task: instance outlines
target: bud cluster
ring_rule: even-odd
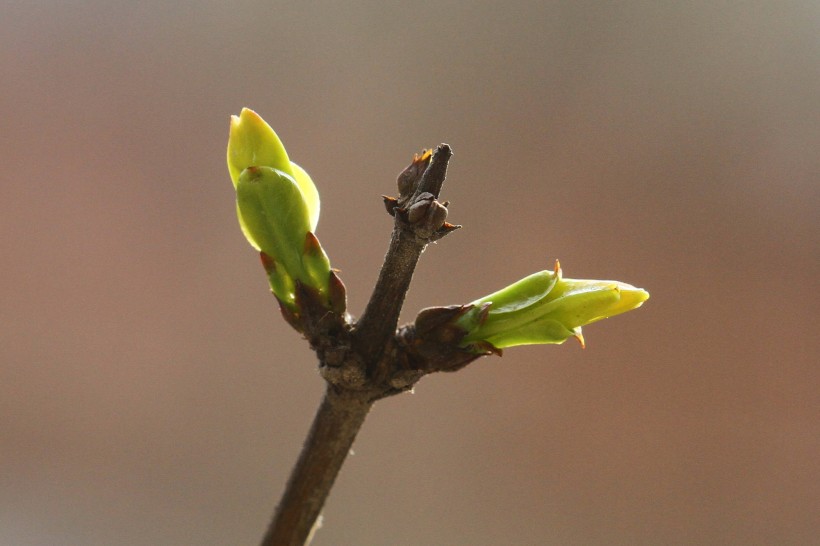
[[[306,171],[291,161],[280,139],[269,125],[254,111],[244,108],[238,116],[232,116],[227,154],[228,169],[236,191],[237,216],[243,233],[251,245],[260,252],[271,289],[283,306],[292,312],[298,313],[297,284],[313,290],[327,307],[339,308],[339,294],[330,294],[332,284],[338,289],[339,282],[333,282],[329,260],[314,233],[319,217],[320,203],[317,189]]]

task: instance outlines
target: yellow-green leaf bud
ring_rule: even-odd
[[[227,152],[227,162],[230,175],[235,187],[238,183],[240,174],[247,168],[253,166],[265,166],[274,168],[284,172],[293,177],[294,175],[288,155],[280,139],[270,126],[255,112],[247,108],[243,108],[239,115],[231,115],[229,141]]]
[[[310,230],[315,231],[319,220],[320,204],[319,194],[311,178],[303,168],[291,161],[281,141],[275,132],[257,113],[250,109],[244,107],[240,114],[231,116],[229,140],[227,151],[227,162],[230,175],[235,187],[237,185],[242,171],[250,166],[260,166],[271,167],[285,173],[294,179],[301,191],[310,216]]]
[[[241,229],[252,246],[261,252],[263,263],[268,274],[271,289],[280,301],[296,310],[296,282],[312,288],[326,300],[325,305],[330,306],[329,285],[331,281],[329,260],[314,233],[318,222],[320,209],[319,194],[311,178],[305,170],[291,161],[280,139],[269,125],[254,111],[244,108],[238,116],[231,116],[230,131],[227,153],[228,170],[236,190],[237,202],[237,213]]]
[[[292,279],[307,282],[309,277],[303,270],[301,258],[305,236],[309,231],[308,212],[299,189],[294,179],[282,171],[268,167],[259,167],[253,166],[242,171],[236,188],[237,212],[241,228],[251,245],[274,259],[278,267],[282,268]],[[293,299],[282,294],[276,294],[281,300]]]
[[[325,288],[329,281],[329,276],[331,270],[329,260],[317,237],[312,232],[308,232],[305,237],[302,255],[302,264],[307,274],[310,276],[311,282],[305,283],[318,288],[323,292],[328,292]]]
[[[456,324],[467,332],[460,345],[466,348],[473,344],[489,344],[497,349],[520,345],[562,343],[570,337],[575,337],[584,345],[581,326],[637,308],[649,297],[648,292],[625,283],[613,281],[562,279],[560,265],[556,262],[555,271],[542,271],[529,276],[497,292],[473,302],[470,310],[457,320]]]

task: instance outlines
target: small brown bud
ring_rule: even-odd
[[[422,176],[430,162],[432,155],[432,150],[423,150],[422,155],[414,154],[411,164],[400,173],[397,180],[398,188],[400,196],[408,196],[413,194]]]

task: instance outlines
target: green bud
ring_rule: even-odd
[[[302,255],[302,264],[311,281],[306,283],[317,288],[322,287],[322,291],[327,292],[323,288],[327,286],[331,269],[329,260],[318,239],[312,232],[308,232],[305,237],[304,245]]]
[[[239,116],[231,115],[229,141],[227,152],[227,161],[230,175],[235,187],[238,183],[239,177],[244,169],[253,166],[266,166],[274,168],[293,176],[290,160],[280,139],[270,126],[255,112],[247,108],[243,108]]]
[[[325,301],[326,306],[340,307],[338,301],[332,304],[330,293],[331,273],[329,261],[314,233],[319,217],[320,208],[318,191],[308,173],[290,160],[281,141],[271,127],[254,111],[244,108],[239,115],[231,117],[227,157],[228,169],[236,191],[237,214],[242,232],[253,247],[260,251],[272,291],[282,303],[296,312],[296,282],[314,289]]]
[[[497,349],[520,345],[562,343],[570,337],[575,337],[584,345],[581,326],[637,308],[649,297],[648,292],[630,285],[616,281],[563,279],[560,267],[557,261],[555,271],[542,271],[529,276],[497,292],[471,303],[471,307],[455,324],[467,332],[461,343],[462,347],[489,345]]]
[[[270,289],[280,301],[289,306],[293,307],[295,303],[295,285],[293,280],[281,266],[278,266],[274,258],[264,252],[259,251],[262,264],[268,276]]]
[[[252,246],[274,259],[278,268],[282,268],[293,280],[299,279],[305,282],[310,277],[303,269],[301,261],[303,242],[309,230],[308,212],[297,184],[292,177],[278,170],[268,167],[250,167],[241,172],[236,189],[237,212],[241,229]],[[291,299],[289,295],[276,294],[282,301]]]
[[[291,161],[280,139],[271,127],[255,112],[244,107],[239,116],[231,115],[229,141],[227,151],[227,162],[230,175],[234,185],[237,185],[242,171],[251,166],[262,166],[271,167],[287,174],[295,180],[301,191],[309,212],[311,231],[315,231],[319,218],[320,202],[318,192],[311,178],[305,170]]]

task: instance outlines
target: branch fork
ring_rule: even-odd
[[[292,241],[306,233],[302,250],[294,259],[291,246],[279,244],[279,231],[266,229],[270,200],[249,181],[247,167],[239,177],[238,188],[249,196],[244,227],[254,229],[254,238],[281,258],[283,273],[274,257],[264,251],[260,252],[273,289],[286,320],[306,337],[319,359],[319,370],[327,385],[326,393],[262,546],[301,546],[308,540],[326,498],[357,433],[374,401],[410,390],[427,373],[457,371],[482,356],[501,353],[503,348],[533,344],[559,344],[574,336],[583,344],[581,326],[640,307],[650,293],[623,282],[564,278],[557,260],[554,269],[539,271],[467,305],[423,309],[412,324],[398,327],[398,318],[417,263],[425,247],[461,227],[447,222],[448,202],[438,201],[452,151],[443,143],[434,150],[415,155],[410,165],[398,176],[398,197],[383,197],[387,211],[395,219],[390,242],[375,288],[360,319],[356,322],[346,313],[346,291],[313,233],[306,228],[308,216],[292,230]],[[294,189],[287,176],[269,172],[270,190]]]
[[[446,221],[449,203],[438,200],[452,152],[448,144],[441,144],[435,150],[416,155],[411,163],[398,177],[399,197],[384,197],[386,209],[395,219],[390,243],[376,286],[360,319],[354,322],[344,311],[344,286],[332,270],[329,299],[338,303],[329,310],[317,291],[300,283],[296,287],[297,313],[280,301],[280,308],[286,320],[306,337],[319,359],[320,373],[327,383],[327,389],[304,446],[263,542],[263,546],[301,546],[308,541],[323,505],[345,458],[371,406],[376,400],[407,391],[427,373],[459,368],[482,355],[462,353],[440,340],[436,343],[421,343],[414,324],[398,329],[398,318],[419,257],[429,243],[440,239],[460,227]]]

